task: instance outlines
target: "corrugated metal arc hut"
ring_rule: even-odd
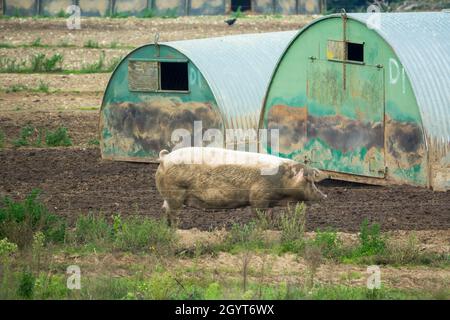
[[[260,34],[252,34],[206,39],[180,41],[145,45],[133,51],[123,59],[111,76],[103,98],[100,120],[100,134],[102,157],[108,159],[134,161],[150,161],[155,159],[161,149],[171,149],[173,145],[172,133],[177,129],[184,129],[193,134],[195,121],[202,121],[203,134],[207,129],[218,129],[225,135],[225,129],[257,129],[262,101],[272,72],[278,59],[296,32],[289,31]]]
[[[450,13],[404,13],[331,15],[317,20],[302,29],[283,54],[273,74],[261,113],[260,128],[280,129],[280,150],[281,156],[309,163],[316,167],[329,171],[333,178],[377,184],[406,184],[431,187],[438,190],[450,190]],[[263,152],[273,153],[269,146],[263,146]]]

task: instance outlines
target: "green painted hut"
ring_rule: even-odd
[[[226,129],[257,130],[261,105],[274,67],[285,48],[295,35],[295,31],[252,34],[205,39],[180,41],[145,45],[133,51],[124,58],[113,73],[105,91],[101,108],[100,121],[100,145],[103,159],[145,162],[155,160],[160,150],[165,149],[170,150],[188,135],[190,145],[200,146],[205,145],[203,139],[196,140],[195,135],[204,138],[209,129],[219,131],[226,140]],[[224,146],[220,141],[211,141],[217,145]],[[257,147],[257,136],[254,143]],[[206,139],[207,145],[211,142]]]
[[[280,152],[280,156],[311,164],[316,167],[328,171],[333,178],[375,184],[407,184],[428,187],[438,190],[450,190],[450,13],[432,13],[337,14],[318,19],[301,30],[285,51],[275,69],[263,104],[259,127],[280,130],[279,150],[274,150],[268,145],[261,145],[261,152],[274,153]]]

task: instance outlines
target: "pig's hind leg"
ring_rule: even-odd
[[[265,188],[259,185],[255,185],[250,189],[249,200],[251,206],[254,214],[256,215],[259,211],[268,210],[270,206],[271,200],[271,192],[270,192]]]
[[[186,192],[185,190],[181,189],[177,190],[172,190],[169,194],[167,198],[165,198],[162,208],[165,209],[166,216],[169,226],[174,226],[176,221],[176,214],[181,207],[182,207],[185,200]]]

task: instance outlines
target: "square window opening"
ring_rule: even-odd
[[[347,60],[351,61],[360,62],[364,62],[364,44],[347,42]]]
[[[188,70],[188,63],[184,62],[160,62],[160,90],[165,91],[189,91]]]

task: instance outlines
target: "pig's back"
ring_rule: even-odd
[[[220,148],[198,147],[190,147],[175,150],[163,157],[164,166],[168,166],[180,164],[200,164],[213,167],[228,165],[235,165],[262,168],[270,168],[279,166],[285,163],[293,162],[292,160],[280,158],[272,155],[249,152],[229,150]]]

